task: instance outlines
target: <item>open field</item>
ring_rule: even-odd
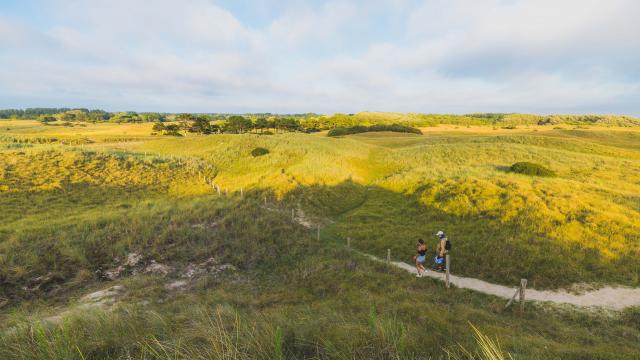
[[[640,128],[520,126],[514,129],[450,125],[421,128],[424,134],[368,133],[335,138],[319,133],[193,135],[181,137],[151,136],[151,124],[86,124],[72,127],[48,126],[27,119],[0,122],[0,332],[0,355],[4,358],[267,358],[440,358],[463,347],[476,351],[471,323],[519,358],[634,358],[640,351],[640,316],[637,307],[618,312],[587,311],[532,304],[521,318],[499,299],[459,289],[446,290],[437,281],[416,278],[351,253],[343,246],[348,236],[356,249],[381,257],[391,248],[394,259],[410,262],[416,240],[424,237],[432,253],[437,229],[445,231],[453,243],[453,272],[514,287],[524,277],[536,289],[613,285],[640,286]],[[235,272],[199,277],[181,291],[169,290],[166,285],[180,276],[139,273],[107,281],[97,275],[131,252],[143,254],[146,262],[155,261],[179,269],[211,257],[237,268]],[[111,308],[83,310],[79,300],[85,293],[118,284],[128,289]],[[507,172],[510,165],[523,160],[541,164],[558,174],[554,177],[534,177]],[[37,326],[35,331],[22,327],[66,311],[63,324]],[[293,208],[296,216],[322,228],[321,239],[290,216]],[[270,153],[254,158],[250,152],[260,146]]]

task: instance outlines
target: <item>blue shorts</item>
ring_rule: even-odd
[[[416,261],[422,264],[424,264],[426,261],[426,255],[419,255],[416,257]]]

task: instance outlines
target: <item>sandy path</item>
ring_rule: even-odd
[[[615,310],[622,310],[628,307],[640,306],[640,288],[618,287],[607,286],[599,289],[578,294],[569,293],[565,290],[537,290],[527,287],[526,294],[526,301],[533,301],[550,302],[557,304],[568,304],[580,307],[600,307]],[[517,288],[490,283],[479,279],[463,277],[450,274],[450,283],[459,288],[470,289],[481,293],[495,296],[506,299],[512,299]],[[299,209],[293,220],[308,228],[313,228],[313,223],[306,218],[303,211]],[[415,267],[406,263],[392,261],[391,264],[414,275],[417,273]],[[444,281],[446,274],[428,270],[425,276]],[[354,250],[358,253],[373,260],[386,263],[386,261],[369,254]],[[517,295],[515,301],[519,301]]]
[[[614,310],[621,310],[627,307],[640,306],[640,288],[616,287],[605,287],[597,290],[589,291],[582,294],[571,294],[564,290],[547,290],[541,291],[529,288],[526,291],[526,300],[549,302],[560,304],[569,304],[581,307],[602,307]],[[479,279],[469,278],[454,275],[450,275],[450,283],[458,287],[472,290],[506,299],[510,299],[516,291],[516,287],[508,287],[487,282]],[[401,262],[391,262],[392,265],[416,275],[416,270],[414,266]],[[429,277],[444,281],[445,274],[429,270],[425,275]],[[362,254],[367,257],[379,262],[386,262],[386,261],[367,254]]]

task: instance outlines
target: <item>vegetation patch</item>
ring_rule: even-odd
[[[539,164],[528,162],[517,162],[510,167],[510,171],[516,173],[533,176],[554,177],[556,176],[555,172]]]
[[[261,147],[256,147],[251,151],[251,155],[254,157],[258,157],[260,156],[267,155],[269,152],[269,150],[265,148]]]
[[[334,137],[368,132],[381,132],[386,131],[406,133],[420,134],[421,136],[422,132],[418,129],[413,127],[397,124],[393,124],[391,125],[382,125],[362,126],[342,127],[338,127],[333,129],[328,132],[328,136]]]
[[[253,125],[229,114],[162,115],[166,120],[153,120],[152,114],[116,114],[116,122],[140,120],[141,124],[87,123],[87,127],[57,127],[30,120],[0,120],[0,359],[219,358],[254,359],[479,358],[490,338],[499,340],[506,358],[633,358],[640,350],[639,308],[614,314],[554,307],[530,301],[523,315],[516,306],[504,309],[504,300],[457,288],[443,290],[443,283],[413,277],[360,255],[357,250],[383,258],[412,263],[416,240],[425,239],[430,264],[438,242],[434,232],[442,229],[453,243],[451,272],[514,287],[525,277],[533,289],[554,289],[574,284],[638,286],[640,163],[640,129],[605,129],[597,123],[585,132],[561,120],[562,131],[535,125],[542,117],[510,114],[434,115],[407,114],[299,115],[248,114]],[[305,132],[343,127],[400,124],[417,127],[455,121],[455,125],[429,129],[429,136],[399,136],[393,132],[335,140]],[[525,176],[504,176],[510,165],[523,160],[537,162],[567,177],[541,182]],[[89,309],[77,300],[117,285],[124,289],[111,305]],[[144,255],[139,270],[161,265],[175,268],[173,273],[135,272],[124,261],[133,253]],[[197,272],[210,258],[241,270],[222,276]],[[148,135],[155,123],[175,125],[182,138]],[[60,124],[72,118],[103,116],[98,112],[53,115]],[[270,150],[269,156],[246,161],[258,146]],[[82,149],[69,142],[85,138],[95,141]],[[121,277],[108,278],[109,272],[124,266]],[[462,129],[474,124],[488,124],[486,128]],[[518,127],[517,131],[500,129],[510,123]],[[287,118],[299,120],[300,128],[296,129]],[[429,336],[413,336],[429,328]],[[469,320],[487,336],[476,333]]]

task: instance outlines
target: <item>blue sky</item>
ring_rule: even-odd
[[[630,0],[347,0],[340,1],[250,0],[221,1],[205,0],[1,0],[0,5],[0,108],[16,107],[53,106],[100,108],[107,110],[221,112],[337,112],[384,111],[441,113],[494,112],[574,113],[610,113],[640,115],[640,1]]]

